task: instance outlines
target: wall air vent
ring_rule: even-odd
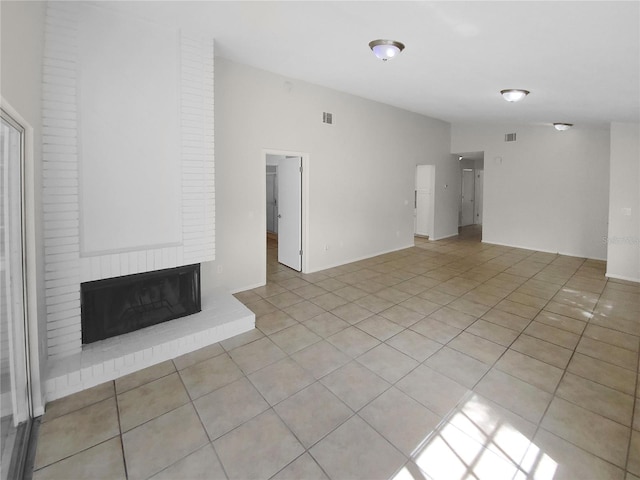
[[[505,134],[505,142],[512,142],[516,141],[516,133],[509,133]]]
[[[332,124],[332,113],[324,112],[323,113],[323,123],[330,124]]]

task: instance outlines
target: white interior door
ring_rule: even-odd
[[[297,271],[301,271],[302,259],[302,157],[286,157],[278,162],[277,180],[278,190],[278,262]]]
[[[433,239],[434,209],[434,186],[435,166],[431,165],[418,165],[416,169],[416,210],[415,233],[419,235],[427,236]]]
[[[461,210],[461,217],[460,226],[465,226],[474,224],[474,171],[471,169],[463,169],[462,174],[462,187]]]

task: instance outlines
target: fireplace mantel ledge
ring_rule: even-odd
[[[85,345],[80,353],[50,360],[47,379],[45,383],[46,400],[51,401],[81,391],[139,370],[224,340],[255,328],[255,314],[229,293],[221,289],[217,289],[210,292],[202,292],[202,311],[198,313],[159,324],[126,334]]]

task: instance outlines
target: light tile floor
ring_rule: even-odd
[[[605,279],[603,262],[482,244],[473,228],[454,239],[432,242],[417,238],[415,247],[305,276],[277,264],[273,242],[269,242],[268,285],[236,295],[257,314],[256,330],[49,404],[41,423],[33,476],[37,479],[123,478],[336,479],[628,479],[640,479],[640,409],[638,379],[640,324],[640,285]]]

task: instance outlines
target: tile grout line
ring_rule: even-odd
[[[412,369],[408,372],[402,377],[395,382],[390,384],[392,385],[391,386],[383,392],[378,395],[370,400],[369,402],[360,409],[361,410],[374,401],[382,395],[391,388],[392,388],[400,381],[407,376],[411,374],[414,370],[423,365],[428,367],[425,363],[428,359],[429,358],[434,355],[445,347],[446,345],[464,331],[466,331],[466,328],[462,329],[460,333],[451,339],[447,343],[447,344],[444,344],[435,352],[422,362],[418,362],[418,364]],[[449,413],[444,416],[441,416],[441,421],[439,425],[444,422],[446,422],[446,418],[452,414],[455,410],[459,404],[462,399],[460,399],[456,404],[449,412]],[[493,368],[499,359],[500,357],[493,363],[485,373],[476,383],[476,385],[480,382],[483,377]],[[440,308],[439,308],[433,312],[432,312],[428,315],[427,315],[422,319],[430,317],[428,316],[440,310],[446,306],[447,305],[439,305]],[[473,389],[464,388],[467,390],[467,394],[465,394],[465,397],[472,394],[473,393]],[[506,347],[505,350],[501,356],[509,349],[510,345],[513,344],[518,337],[515,337],[514,339],[509,346]],[[368,425],[376,431],[378,431],[375,427],[371,425],[364,419],[363,419]],[[475,319],[473,323],[467,327],[468,328],[476,322],[480,317],[474,317]],[[404,327],[403,325],[403,330],[397,334],[399,334],[403,331],[409,330],[410,327]],[[381,432],[378,432],[388,443],[389,441]],[[468,291],[460,295],[456,298],[461,298],[461,296],[467,293],[468,293]],[[385,341],[381,341],[381,345],[383,342],[384,344],[389,346],[390,345],[386,344],[386,339]],[[411,461],[412,458],[413,457],[409,456],[407,461]],[[379,315],[379,313],[372,312],[374,313],[371,315]],[[357,325],[362,322],[359,322],[354,325],[357,329]],[[361,329],[358,330],[363,331],[364,333],[368,334],[370,333],[366,332]],[[391,307],[399,305],[398,303],[393,303],[395,304]],[[353,359],[351,360],[353,361],[357,361],[357,357]],[[359,415],[358,415],[357,411],[356,414],[359,418],[363,418]],[[432,435],[436,430],[435,428],[430,435]],[[491,278],[495,277],[496,276],[500,274],[498,273],[492,277]],[[460,275],[451,278],[451,279],[460,277],[458,276]],[[530,319],[529,324],[534,320]],[[413,298],[419,295],[419,294],[412,297],[409,298]],[[465,355],[467,355],[465,353],[461,352],[459,352]],[[404,352],[400,352],[398,353],[404,354]],[[500,273],[504,272],[504,270],[503,269]],[[539,312],[543,310],[541,309],[540,308]],[[364,355],[364,353],[360,355],[360,356]],[[372,373],[376,374],[376,371]],[[378,348],[376,347],[378,346],[374,347],[372,348]],[[405,462],[405,466],[406,464],[408,462]],[[526,281],[522,283],[526,283]],[[465,312],[461,312],[459,313],[463,313]],[[430,411],[432,410],[426,409]],[[439,416],[441,415],[435,414]],[[510,295],[509,293],[507,296]],[[389,338],[393,338],[393,335],[392,337]],[[461,273],[466,273],[464,272],[463,272]],[[394,288],[392,287],[391,287],[389,288]],[[372,294],[375,295],[375,294],[376,293]],[[444,325],[449,325],[447,324],[446,324]],[[416,332],[417,333],[419,334],[420,333]],[[379,339],[378,339],[376,340],[381,340]],[[406,454],[405,457],[406,459]]]
[[[127,458],[125,452],[124,441],[123,434],[120,416],[120,409],[118,399],[118,394],[116,389],[115,380],[110,382],[113,384],[114,398],[116,405],[116,411],[118,424],[119,436],[122,457],[125,476],[127,480],[129,477],[127,465]]]
[[[513,344],[513,342],[515,342],[515,338],[514,341],[511,342],[511,344],[505,349],[505,352],[508,350],[511,344]],[[411,370],[412,371],[416,368],[424,363],[423,362],[419,362],[419,364],[414,369]],[[408,327],[404,327],[402,331],[404,331],[408,329]],[[538,310],[539,312],[542,311],[544,309],[544,307]],[[370,402],[367,405],[376,399],[375,398],[378,398],[376,397],[373,399],[372,400],[370,400]],[[379,313],[376,314],[374,311],[372,315],[379,315]],[[529,325],[533,321],[533,319],[530,319]],[[440,305],[440,308],[438,310],[444,307],[444,306]],[[393,306],[398,305],[398,303],[394,303],[394,305]],[[481,318],[481,317],[476,317],[476,322],[478,318]],[[351,361],[357,360],[356,359],[352,359]],[[387,288],[394,288],[392,286]],[[498,360],[496,360],[496,362],[494,362],[494,366],[495,364]],[[377,293],[376,291],[375,293],[372,294],[372,295],[375,295],[375,293]],[[550,300],[549,301],[547,301],[547,304],[549,303]],[[440,349],[438,351],[444,347],[440,347]],[[457,298],[460,298],[460,296],[458,296]],[[356,326],[356,328],[359,328],[357,327],[357,324],[355,326]],[[385,342],[381,342],[381,343],[385,343],[386,344]],[[407,376],[410,372],[407,373]],[[529,279],[533,277],[529,277]],[[418,295],[414,295],[414,297]],[[364,332],[368,334],[368,332]],[[401,332],[398,332],[398,333],[401,333]],[[518,337],[516,337],[516,340]],[[323,339],[326,340],[326,338]],[[403,352],[400,352],[400,353],[403,353]],[[434,352],[434,355],[436,352]],[[464,273],[463,271],[462,273]],[[285,286],[284,288],[286,288]],[[380,395],[382,395],[382,393]],[[358,414],[356,413],[356,415]],[[374,430],[376,429],[374,428]],[[455,277],[452,277],[455,278]],[[333,292],[330,292],[333,293]],[[465,292],[468,293],[468,292]],[[361,329],[360,330],[362,331]],[[377,339],[380,340],[380,339]],[[401,377],[404,378],[404,377]],[[384,435],[383,438],[384,438]],[[546,304],[545,305],[546,306]],[[526,327],[525,328],[526,329]],[[374,373],[375,374],[375,372]],[[365,406],[367,406],[365,405]]]
[[[637,395],[638,391],[639,383],[638,379],[640,370],[640,355],[636,352],[636,370],[634,390],[633,398],[632,413],[629,440],[625,460],[625,471],[628,476],[629,470],[629,464],[631,460],[633,438],[634,434],[634,425],[636,418],[637,407],[638,403],[638,399]],[[637,343],[640,351],[640,339],[638,339]],[[634,472],[634,474],[638,472]],[[608,279],[607,282],[608,285]]]
[[[556,394],[559,387],[567,372],[567,370],[576,351],[582,337],[581,335],[574,347],[570,356],[555,387],[550,400],[546,406],[539,420],[536,424],[536,427],[532,435],[532,440],[525,454],[525,458],[533,442],[533,437],[534,439],[542,428],[543,430],[542,424],[546,416],[553,401],[557,397]],[[558,437],[582,450],[585,450],[568,440],[558,436]],[[560,290],[570,281],[570,277],[562,286]],[[549,304],[552,300],[550,298],[545,306]],[[584,265],[584,261],[583,261],[580,266]],[[540,311],[544,311],[544,307],[540,310]],[[599,456],[595,455],[596,457],[600,458]],[[551,433],[555,435],[553,432],[548,432]],[[580,267],[578,267],[577,272]],[[586,324],[584,330],[586,329]]]
[[[581,335],[578,340],[573,350],[572,356],[567,363],[567,367],[570,362],[577,349],[577,347],[584,333],[585,328],[586,330],[586,324],[584,329],[583,327],[583,329]],[[546,414],[551,402],[547,405],[547,408],[543,414],[536,428],[536,433],[540,427],[542,420]],[[553,397],[551,398],[555,397],[555,394],[562,379],[566,373],[566,366],[563,370],[563,374],[559,381],[554,390]],[[544,306],[538,310],[538,314],[545,309],[544,308],[554,299],[557,294],[552,297],[548,299]],[[568,279],[565,282],[560,288],[559,290],[561,290],[563,286],[567,284],[576,274],[579,271],[580,267],[578,267],[574,272],[574,274]],[[515,341],[518,338],[522,335],[524,331],[527,327],[525,327],[515,339],[511,343],[505,350],[505,352],[510,349],[511,346]],[[535,317],[531,319],[527,325],[529,325],[534,321]],[[583,259],[581,266],[584,265],[585,261]],[[493,364],[495,367],[495,364],[499,359]],[[592,308],[592,313],[595,308],[595,305],[593,310]],[[529,277],[529,279],[530,279],[534,277]],[[406,331],[407,327],[405,327]],[[584,322],[587,323],[588,325],[588,322]],[[460,296],[457,297],[460,298]],[[477,322],[477,317],[476,320]],[[503,354],[504,356],[504,351]]]
[[[116,413],[118,424],[118,434],[103,440],[93,445],[86,446],[75,452],[58,459],[46,465],[36,468],[35,463],[35,455],[34,458],[33,473],[37,472],[71,458],[76,455],[87,451],[92,448],[103,444],[117,437],[120,437],[121,443],[121,450],[123,447],[119,418],[119,414],[117,400],[114,392],[114,401],[116,404]],[[49,423],[93,406],[111,399],[112,397],[109,396],[83,406],[56,417],[43,423],[42,421],[40,424],[39,429],[44,425]],[[38,443],[39,438],[36,438],[36,443]],[[123,453],[123,461],[124,459],[124,451]]]
[[[580,336],[577,341],[572,354],[567,363],[567,365],[563,370],[562,376],[561,377],[556,385],[554,392],[550,395],[552,395],[552,398],[545,409],[545,410],[540,418],[539,422],[537,422],[536,428],[533,434],[533,438],[542,427],[542,422],[551,404],[553,399],[556,398],[556,394],[562,380],[566,374],[567,372],[567,368],[573,357],[577,350],[577,348],[583,336],[587,326],[590,323],[587,320]],[[486,373],[477,381],[475,385],[477,385],[494,367],[495,369],[498,362],[507,351],[511,349],[511,347],[519,337],[523,334],[527,327],[520,332],[520,333],[511,343],[492,365]],[[562,290],[562,288],[566,286],[567,283],[576,276],[577,273],[584,264],[585,264],[586,260],[583,260],[583,261],[580,266],[574,272],[571,277],[568,278],[565,282],[558,290],[558,292]],[[556,295],[555,295],[548,300],[543,307],[538,310],[538,314],[543,311],[548,304],[551,303],[557,294],[556,292]],[[564,440],[574,445],[578,448],[582,450],[585,450],[580,447],[567,440],[563,439]],[[531,319],[530,318],[529,324],[528,322],[527,326],[531,324],[535,319],[535,317]],[[597,301],[591,312],[592,314],[595,310],[597,305]],[[606,462],[611,463],[597,455],[594,455],[597,457]],[[599,302],[600,300],[601,294],[599,294],[598,301]],[[513,376],[506,372],[502,372],[510,376]],[[519,379],[518,377],[513,377],[519,380],[524,381],[524,380]],[[527,281],[533,278],[534,277],[530,277]],[[585,407],[579,407],[581,406],[577,405],[578,407],[583,408]],[[525,381],[525,382],[531,385],[530,383]],[[466,332],[466,329],[462,330]],[[531,358],[535,358],[528,355]],[[635,394],[634,396],[634,402],[635,400]],[[602,418],[607,418],[608,420],[608,417],[604,417]],[[628,448],[629,449],[630,447],[630,443]],[[516,413],[516,415],[520,415],[518,414]],[[472,323],[470,326],[473,325]],[[591,410],[586,409],[589,411]],[[631,440],[630,438],[629,443]],[[637,374],[636,377],[637,379]]]
[[[194,402],[196,399],[192,398],[191,394],[189,390],[183,380],[182,375],[180,375],[180,371],[175,363],[174,359],[172,359],[175,368],[181,383],[189,399],[189,402],[199,420],[200,424],[206,435],[209,441],[208,443],[211,447],[215,454],[216,458],[224,473],[227,478],[229,477],[225,468],[214,445],[212,440],[199,412]],[[205,446],[202,446],[192,452],[190,452],[183,457],[172,464],[167,466],[160,471],[163,471],[169,468],[176,463],[198,451]],[[223,352],[220,353],[195,364],[185,367],[186,368],[211,359],[226,353],[225,349],[221,346]],[[155,475],[160,472],[157,472]]]
[[[235,426],[230,430],[219,436],[215,440],[217,440],[234,431],[263,414],[271,410],[282,423],[289,432],[303,448],[303,452],[281,468],[278,472],[275,472],[271,479],[275,476],[305,454],[308,454],[327,476],[328,478],[329,476],[319,464],[310,452],[311,448],[342,425],[352,417],[358,415],[354,411],[332,392],[327,388],[330,394],[334,396],[341,403],[351,410],[352,415],[329,432],[324,435],[309,447],[306,447],[299,437],[295,433],[288,424],[287,424],[274,407],[316,383],[318,383],[324,387],[320,381],[320,379],[316,379],[310,384],[295,392],[273,405],[266,399],[262,393],[253,383],[249,378],[249,376],[235,361],[231,355],[229,356],[241,373],[242,372],[243,376],[251,386],[260,396],[264,401],[268,407],[268,408]],[[264,366],[262,368],[250,373],[252,374],[258,372],[287,358],[299,365],[291,355],[283,350],[286,356],[286,357]],[[225,350],[227,354],[231,351],[253,343],[262,338],[268,338],[279,348],[269,337],[267,334],[265,336],[242,345],[240,345],[228,351]],[[219,457],[217,451],[213,445],[214,440],[209,438],[212,446],[228,479],[229,477],[222,461]],[[239,379],[226,385],[220,387],[206,394],[212,393],[233,383]],[[318,343],[323,340],[319,340],[319,341],[305,347],[303,349]],[[196,409],[199,418],[202,424],[202,421]],[[209,437],[209,435],[205,427],[205,431]],[[326,374],[328,375],[334,372],[333,371]],[[282,311],[279,308],[278,311]],[[304,369],[302,366],[299,367]]]
[[[355,416],[357,416],[357,412],[355,411],[341,399],[335,395],[332,391],[323,385],[320,380],[343,367],[338,367],[317,380],[314,376],[314,381],[310,384],[295,392],[273,405],[269,402],[249,378],[249,375],[236,364],[236,365],[250,384],[258,393],[263,399],[268,406],[268,408],[243,422],[219,437],[216,440],[230,433],[245,424],[266,412],[272,410],[273,412],[286,428],[289,432],[303,448],[303,452],[294,458],[271,477],[272,478],[276,476],[283,470],[293,463],[298,459],[306,454],[309,455],[327,477],[330,478],[328,474],[311,453],[310,450],[316,445],[340,427],[349,420]],[[275,408],[275,406],[280,404],[295,395],[310,387],[315,384],[319,384],[325,389],[351,412],[351,415],[345,420],[318,439],[311,445],[307,447],[281,416]],[[292,361],[302,369],[313,376],[313,375],[301,366],[292,357],[293,354],[306,348],[314,345],[326,339],[321,338],[321,340],[289,354],[283,350],[287,357],[285,357],[250,373],[256,373],[286,358],[290,359]],[[268,338],[277,346],[269,337],[269,334],[261,338]],[[244,345],[251,343],[258,340],[255,340]],[[282,311],[279,307],[277,311]],[[235,348],[240,348],[242,345]],[[355,359],[351,359],[353,362]],[[233,359],[230,354],[231,359]]]
[[[394,384],[401,380],[404,376],[397,380],[395,383],[389,382],[385,379],[379,376],[377,372],[374,372],[370,370],[364,365],[357,361],[357,358],[376,348],[381,345],[386,343],[375,337],[371,337],[379,341],[378,345],[375,346],[362,353],[356,357],[351,357],[350,355],[346,355],[351,359],[347,363],[329,372],[322,377],[314,381],[311,385],[318,383],[324,388],[341,403],[347,407],[351,411],[352,415],[351,415],[341,423],[329,431],[316,441],[315,440],[314,444],[308,447],[309,448],[305,447],[301,440],[295,434],[284,420],[280,416],[275,408],[273,408],[275,405],[271,407],[285,425],[305,449],[305,452],[302,454],[300,456],[304,455],[304,453],[308,453],[317,465],[317,460],[313,456],[310,451],[313,447],[321,442],[321,441],[343,425],[353,417],[357,417],[367,425],[379,434],[388,444],[392,446],[393,449],[397,451],[405,458],[405,462],[403,462],[403,466],[406,462],[412,459],[406,455],[402,452],[388,439],[372,425],[359,415],[360,410],[361,411],[377,399],[392,388],[396,385]],[[345,404],[343,400],[338,397],[327,387],[320,381],[324,378],[330,375],[344,367],[352,362],[356,362],[356,363],[369,371],[378,378],[379,378],[389,385],[389,386],[369,400],[367,403],[360,407],[357,411],[352,408],[348,405]],[[369,318],[378,314],[370,311],[371,315],[368,317],[355,324],[350,324],[345,329],[352,327],[358,328],[358,330],[368,335],[372,335],[357,327],[357,324]],[[319,341],[314,343],[318,343],[322,341],[327,341],[327,338],[322,337]],[[422,364],[419,362],[411,371],[415,370],[417,368]],[[292,358],[292,354],[287,353],[288,357],[295,362],[295,359]],[[324,473],[330,478],[327,472],[318,464]],[[307,320],[307,321],[317,317],[323,314],[319,314],[312,318]],[[307,346],[302,349],[312,346],[314,344]],[[330,312],[332,311],[326,310],[324,313]],[[293,463],[298,457],[289,463]],[[282,311],[285,313],[287,313],[280,309],[277,311]],[[285,327],[282,331],[290,327]],[[310,386],[308,386],[299,391],[301,391]],[[405,326],[402,331],[407,329]],[[407,355],[402,352],[398,352],[405,355]],[[346,304],[353,303],[355,302],[349,302]],[[285,399],[278,403],[280,403],[286,400]],[[302,324],[305,322],[300,322],[298,323]],[[279,332],[274,332],[271,334],[278,333]],[[288,465],[282,468],[285,469]],[[334,293],[333,291],[328,293]],[[407,376],[408,374],[411,372],[407,372]],[[432,412],[436,415],[435,412]],[[394,306],[398,304],[394,304]]]
[[[531,438],[535,438],[539,431],[542,429],[548,431],[542,427],[543,421],[552,403],[555,398],[561,398],[561,399],[586,410],[592,413],[592,411],[556,395],[563,380],[567,373],[567,369],[573,357],[577,351],[578,346],[583,337],[589,322],[587,321],[574,348],[571,356],[569,359],[555,388],[551,398],[539,420],[533,433]],[[620,469],[620,467],[603,458],[598,455],[588,451],[569,440],[559,436],[552,432],[548,432],[581,450],[593,455],[603,461]],[[575,272],[562,286],[559,291],[573,278],[582,266],[586,263],[586,258]],[[555,294],[539,311],[540,312],[544,311],[544,308],[555,298]],[[592,313],[595,311],[597,304],[600,300],[601,294],[599,294],[598,300],[592,309]],[[528,448],[523,457],[524,458],[534,442],[531,440]],[[604,418],[611,420],[607,417],[597,414]],[[535,318],[530,320],[530,324],[534,321]],[[520,466],[518,464],[518,470],[521,470]],[[523,334],[524,330],[518,337]]]
[[[554,390],[552,399],[547,406],[538,424],[534,433],[534,438],[541,429],[563,440],[579,449],[588,453],[594,456],[602,461],[607,463],[626,472],[626,461],[625,463],[625,467],[621,467],[595,453],[591,452],[569,440],[562,437],[553,432],[546,429],[541,425],[554,399],[558,398],[571,404],[587,411],[593,414],[599,415],[603,418],[613,422],[626,428],[632,429],[632,427],[628,427],[617,422],[599,413],[593,411],[589,409],[557,395],[557,392],[563,380],[567,373],[573,373],[568,371],[568,367],[576,353],[580,353],[577,349],[583,337],[589,323],[593,315],[592,315],[586,323],[585,321],[585,327],[582,332],[574,348],[571,356],[555,389]],[[597,305],[600,300],[601,294],[599,294],[598,300],[593,308],[592,313],[596,310]],[[576,374],[574,374],[589,381],[593,381],[595,383],[602,384]],[[627,455],[628,457],[629,446],[627,448]],[[585,260],[581,266],[587,261]],[[570,278],[565,284],[570,281]],[[634,396],[634,402],[635,400],[635,394]],[[571,278],[573,278],[574,274]],[[613,389],[617,391],[617,389]],[[637,379],[637,373],[636,376]]]

